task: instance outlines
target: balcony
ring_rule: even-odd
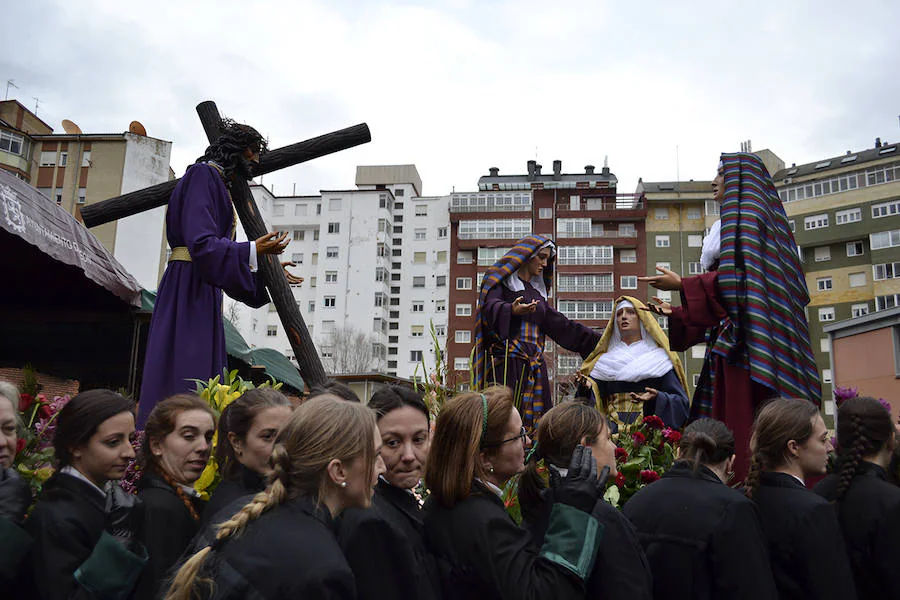
[[[614,196],[592,197],[585,198],[571,197],[569,202],[557,202],[556,207],[557,218],[588,217],[601,218],[607,220],[620,220],[641,219],[646,216],[646,205],[642,195],[634,194],[618,194]]]

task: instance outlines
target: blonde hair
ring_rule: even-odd
[[[309,400],[298,407],[276,440],[271,459],[273,470],[268,487],[257,495],[228,520],[217,526],[214,542],[196,553],[179,569],[166,595],[164,600],[182,600],[211,595],[213,583],[211,579],[198,577],[207,556],[231,538],[239,536],[248,525],[267,511],[290,499],[303,496],[320,501],[328,485],[327,466],[334,459],[347,463],[361,458],[364,462],[367,472],[373,472],[375,461],[375,434],[376,420],[374,411],[363,405],[328,396],[320,396]]]

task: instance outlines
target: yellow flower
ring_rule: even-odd
[[[206,492],[209,487],[214,483],[218,474],[218,466],[214,457],[211,457],[204,470],[194,485],[195,490],[196,490],[202,494]]]

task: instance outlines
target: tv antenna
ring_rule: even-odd
[[[34,113],[36,117],[38,112],[39,107],[39,103],[40,101],[38,97],[32,97],[35,101],[35,108]]]
[[[17,89],[21,89],[15,84],[13,79],[9,79],[6,83],[6,87],[5,100],[8,100],[9,88],[13,87]]]

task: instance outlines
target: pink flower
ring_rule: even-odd
[[[656,415],[650,415],[643,418],[643,423],[647,425],[653,429],[661,430],[666,426],[660,417]]]
[[[632,433],[632,440],[635,446],[636,447],[640,447],[646,443],[646,436],[639,431]]]
[[[679,431],[669,428],[665,428],[662,433],[664,439],[671,444],[675,444],[679,442],[682,436],[682,435]]]
[[[648,484],[656,481],[660,479],[658,472],[654,470],[641,470],[639,475],[642,482]]]
[[[886,400],[882,398],[877,399],[881,405],[890,413],[892,413],[892,407],[890,403]]]
[[[835,386],[833,393],[835,398],[836,404],[839,406],[846,400],[857,397],[858,395],[858,388],[843,387],[839,386]]]

